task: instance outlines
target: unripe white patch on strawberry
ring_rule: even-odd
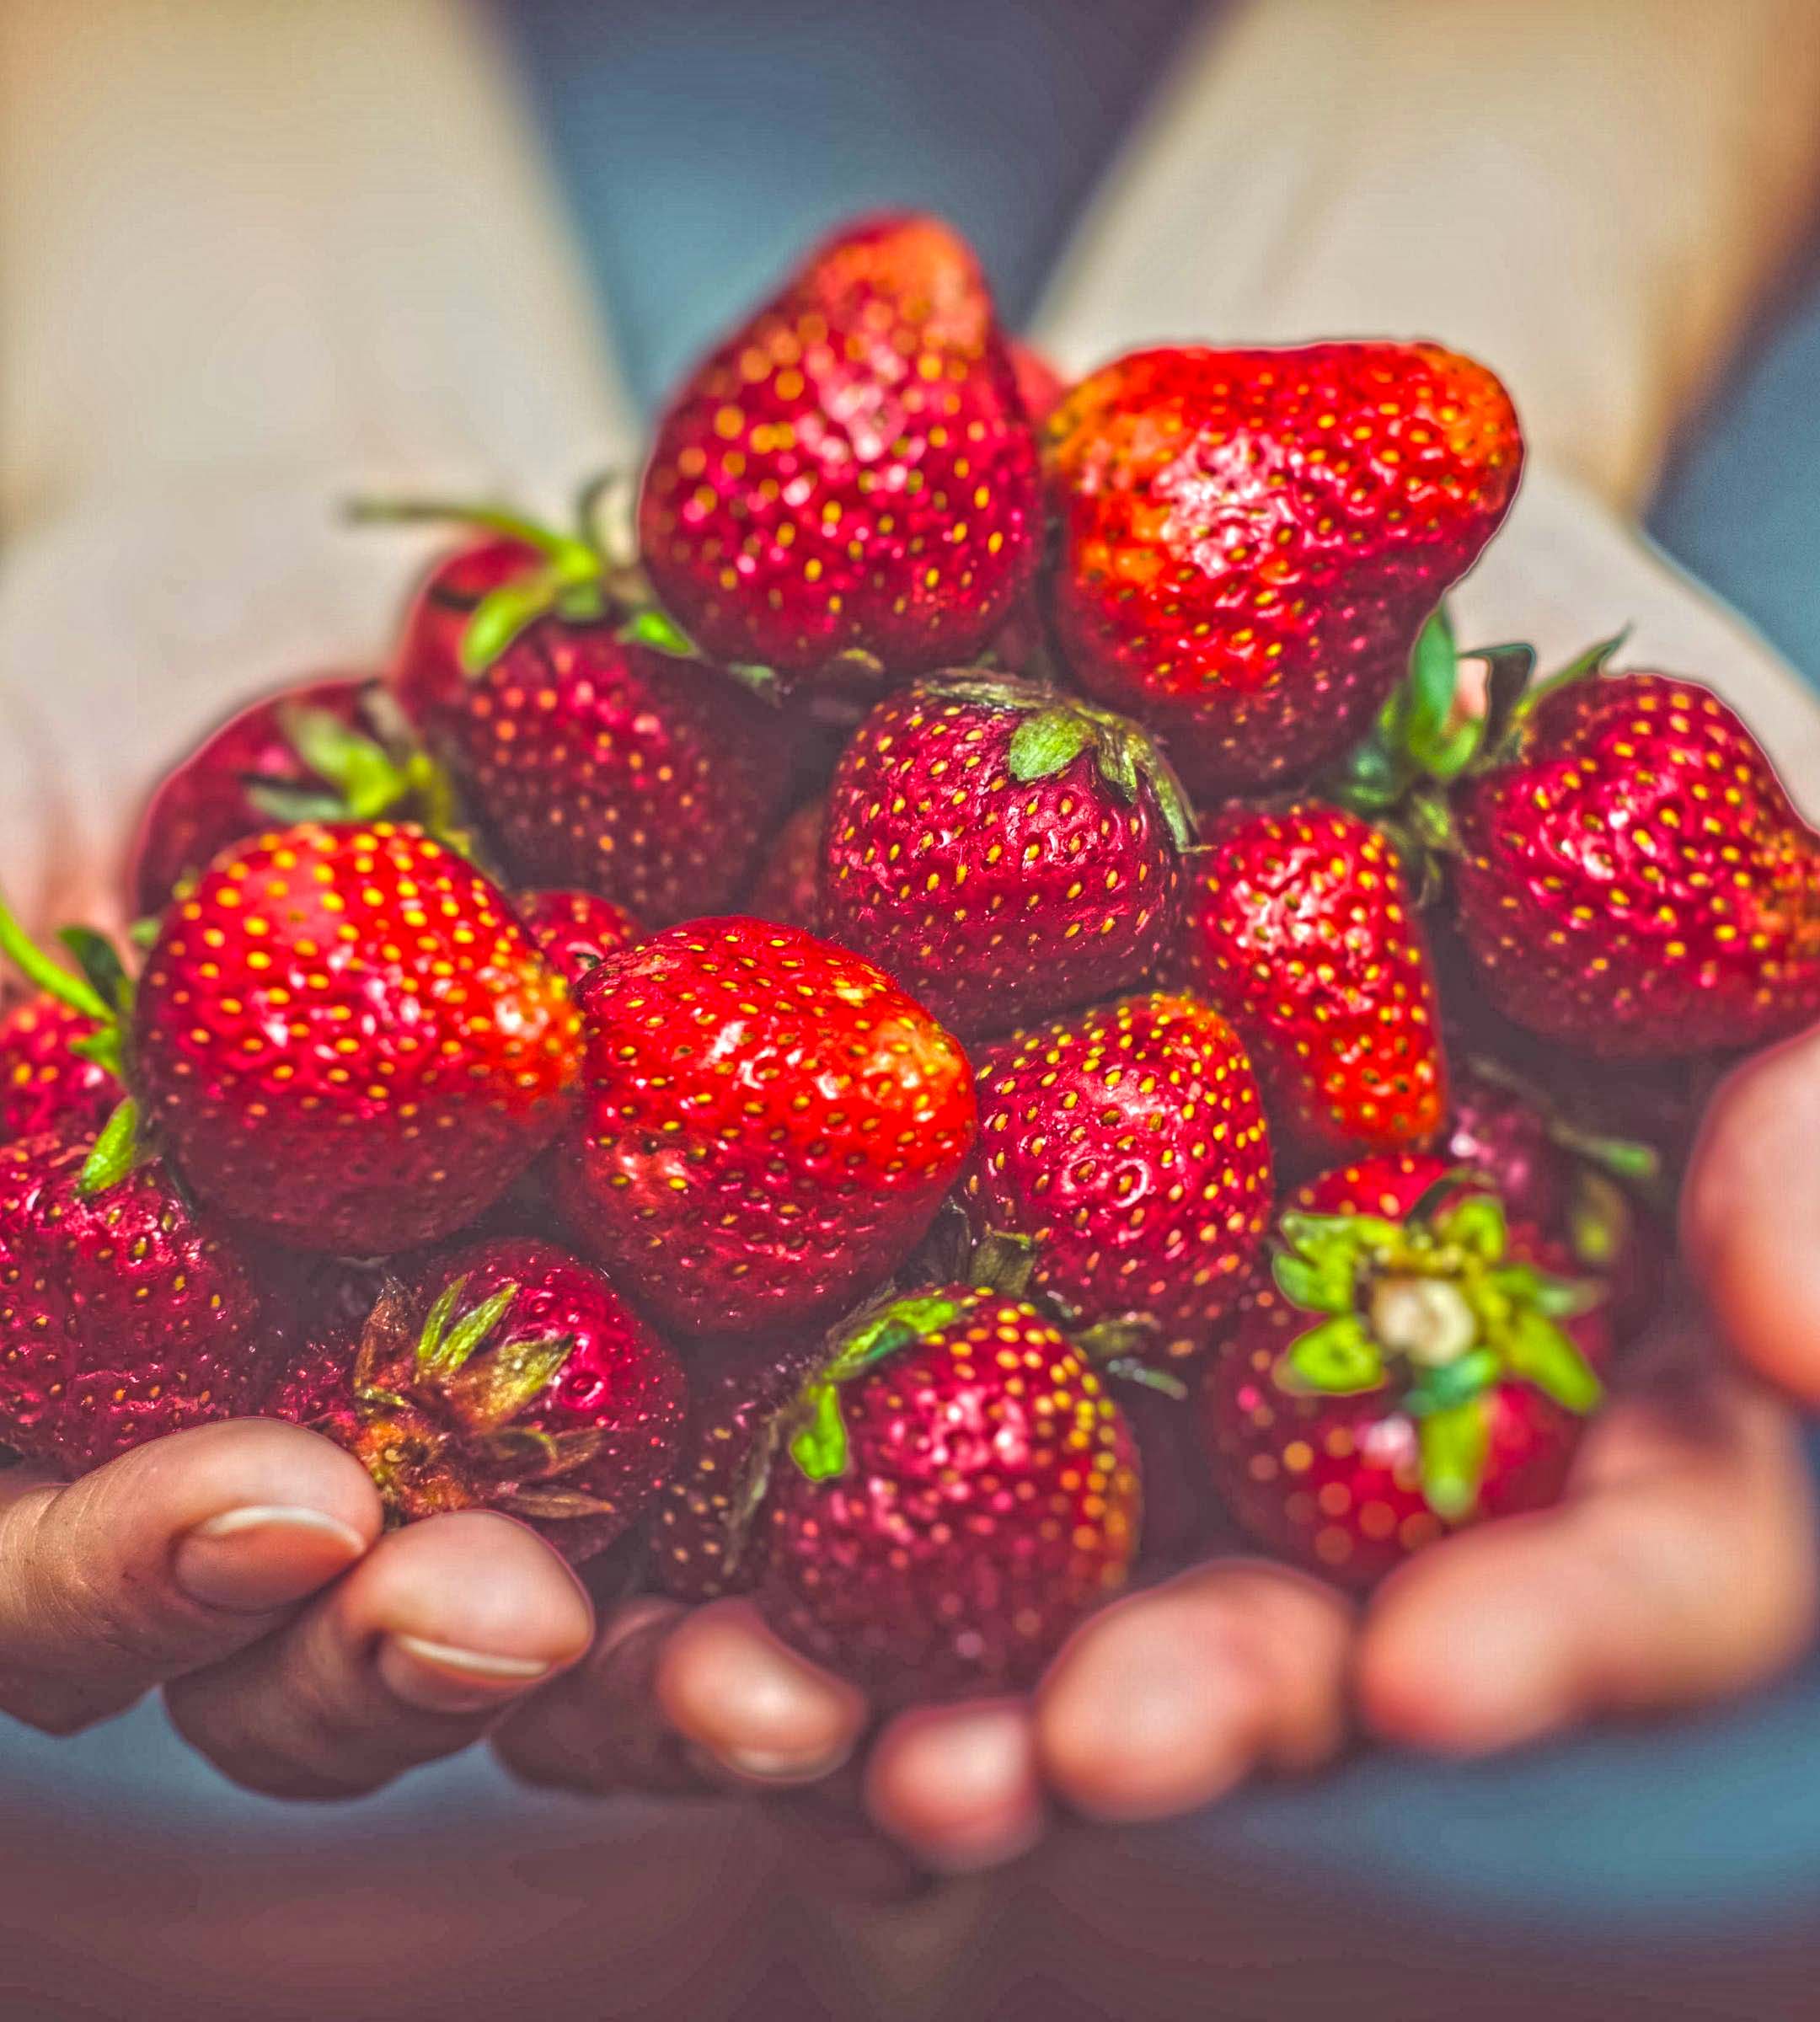
[[[1479,1325],[1468,1301],[1456,1285],[1438,1278],[1394,1276],[1380,1279],[1372,1290],[1369,1309],[1372,1328],[1381,1345],[1423,1367],[1441,1367],[1455,1361],[1476,1343]]]

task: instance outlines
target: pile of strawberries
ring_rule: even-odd
[[[752,1591],[783,1634],[891,1698],[1018,1684],[1138,1564],[1142,1471],[1317,1571],[1363,1585],[1453,1527],[1552,1499],[1661,1275],[1657,1217],[1705,1065],[1820,1015],[1820,848],[1737,718],[1690,680],[1609,668],[1609,646],[1539,682],[1523,648],[1459,654],[1441,601],[1499,530],[1523,463],[1517,415],[1491,372],[1432,345],[1336,341],[1291,350],[1154,349],[1067,387],[1002,332],[972,253],[935,221],[892,217],[843,231],[693,372],[662,414],[637,494],[592,486],[571,532],[484,510],[412,601],[383,677],[313,679],[248,706],[163,779],[143,816],[128,875],[133,949],[72,930],[65,962],[0,918],[0,942],[33,987],[0,1027],[0,1437],[72,1473],[199,1420],[265,1411],[317,1428],[363,1458],[398,1522],[481,1504],[517,1514],[576,1561],[614,1547],[673,1595]]]

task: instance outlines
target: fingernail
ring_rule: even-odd
[[[836,1771],[851,1754],[851,1741],[844,1739],[838,1744],[812,1754],[747,1747],[722,1747],[716,1751],[699,1750],[697,1756],[709,1765],[747,1780],[779,1784],[816,1782]]]
[[[548,1661],[473,1650],[396,1632],[383,1640],[376,1659],[382,1678],[395,1696],[425,1711],[453,1714],[489,1711],[549,1676],[555,1666]]]
[[[303,1507],[249,1506],[225,1511],[195,1527],[178,1542],[173,1558],[173,1579],[190,1598],[229,1613],[260,1613],[297,1602],[322,1588],[365,1553],[367,1541],[351,1526],[324,1512]]]

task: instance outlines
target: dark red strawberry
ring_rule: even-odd
[[[638,943],[645,930],[624,908],[589,891],[555,889],[521,893],[515,901],[516,911],[549,961],[572,984],[607,957]]]
[[[1008,346],[1018,391],[1030,422],[1039,425],[1046,421],[1067,391],[1067,382],[1047,356],[1026,341],[1011,338]]]
[[[370,1471],[394,1521],[408,1522],[450,1510],[488,1506],[523,1517],[575,1562],[593,1555],[619,1536],[654,1497],[675,1464],[687,1412],[687,1381],[676,1354],[632,1312],[603,1275],[547,1242],[515,1239],[484,1243],[435,1260],[411,1286],[392,1281],[355,1343],[311,1345],[268,1402],[267,1413],[312,1425],[356,1452]]]
[[[996,1231],[1034,1239],[1033,1289],[1081,1324],[1131,1323],[1132,1351],[1160,1359],[1202,1349],[1248,1284],[1272,1205],[1271,1155],[1257,1087],[1239,1039],[1219,1014],[1187,997],[1157,995],[1130,998],[1014,1035],[979,1060],[980,1140],[965,1184],[965,1206],[977,1234]]]
[[[546,562],[544,548],[528,539],[490,532],[447,554],[433,567],[410,604],[389,678],[390,686],[409,721],[426,737],[435,732],[444,711],[458,702],[466,682],[462,645],[478,607],[489,595],[531,578]]]
[[[1365,1586],[1453,1526],[1544,1506],[1560,1495],[1586,1413],[1597,1404],[1610,1343],[1600,1285],[1555,1276],[1562,1256],[1537,1233],[1507,1223],[1502,1203],[1436,1158],[1380,1157],[1325,1175],[1298,1191],[1282,1218],[1274,1284],[1248,1300],[1235,1334],[1208,1368],[1202,1416],[1216,1480],[1239,1523],[1282,1554],[1349,1584]]]
[[[789,818],[773,841],[744,903],[749,917],[817,931],[820,917],[820,880],[826,801],[820,798],[800,806]]]
[[[1306,802],[1281,812],[1234,806],[1202,819],[1177,973],[1185,984],[1225,1013],[1238,1027],[1263,1083],[1280,1145],[1305,1161],[1367,1151],[1401,1151],[1432,1142],[1447,1117],[1448,1082],[1434,965],[1396,852],[1376,828],[1344,810]]]
[[[795,929],[735,917],[677,926],[592,971],[576,993],[586,1026],[583,1099],[578,1127],[565,1143],[559,1165],[559,1195],[575,1238],[662,1321],[693,1335],[762,1332],[831,1313],[890,1273],[919,1239],[966,1160],[977,1120],[971,1071],[957,1042],[870,962]]]
[[[454,1233],[501,1194],[558,1128],[575,1079],[579,1023],[563,986],[497,889],[458,856],[409,826],[307,824],[260,837],[217,858],[189,897],[174,906],[147,958],[133,1018],[128,1078],[160,1142],[175,1157],[198,1197],[297,1247],[366,1254],[385,1254]]]
[[[791,676],[875,679],[966,661],[986,646],[1035,571],[1041,514],[1036,444],[986,286],[970,249],[946,227],[928,217],[892,217],[857,223],[823,243],[778,295],[698,367],[661,417],[638,510],[642,560],[663,602],[711,657],[764,665]]]
[[[1064,655],[1085,689],[1159,731],[1191,788],[1208,794],[1259,788],[1336,757],[1363,731],[1402,676],[1423,623],[1493,536],[1514,497],[1523,460],[1522,438],[1506,390],[1485,367],[1427,344],[1335,343],[1287,350],[1160,349],[1127,355],[1073,386],[1045,425],[1046,473],[1062,549],[1049,588],[1051,615]]]
[[[75,1042],[91,1037],[98,1030],[94,1019],[47,992],[41,992],[16,1004],[0,1021],[0,1142],[12,1141],[53,1131],[72,1139],[97,1132],[124,1093],[119,1082],[105,1067],[73,1050]]]
[[[839,1333],[831,1358],[790,1409],[773,1458],[756,1540],[765,1567],[759,1602],[774,1627],[811,1657],[853,1677],[882,1703],[1014,1689],[1030,1684],[1079,1621],[1122,1585],[1138,1548],[1141,1500],[1134,1442],[1121,1412],[1084,1355],[1033,1307],[999,1292],[953,1284],[897,1296]]]
[[[8,1447],[75,1475],[146,1440],[253,1410],[270,1377],[270,1344],[254,1269],[234,1240],[216,1221],[190,1208],[163,1161],[151,1160],[99,1193],[83,1189],[92,1141],[51,1133],[0,1147],[0,1436]]]
[[[831,936],[870,955],[948,1024],[966,1033],[1005,1031],[1022,1022],[1141,985],[1175,932],[1191,821],[1175,778],[1144,734],[1121,719],[1006,677],[974,675],[919,684],[882,701],[865,720],[844,755],[828,799],[822,873],[822,923]]]
[[[1758,1045],[1796,1031],[1820,1015],[1820,837],[1797,814],[1758,744],[1730,709],[1704,687],[1652,672],[1575,680],[1546,693],[1518,722],[1509,747],[1454,793],[1454,875],[1459,924],[1492,1000],[1519,1024],[1604,1060],[1644,1062]]]

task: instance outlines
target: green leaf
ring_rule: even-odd
[[[479,1432],[496,1431],[546,1394],[568,1361],[575,1345],[571,1335],[548,1335],[509,1340],[483,1359],[471,1361],[472,1347],[439,1371],[452,1411],[459,1421]],[[575,1437],[598,1443],[598,1434],[583,1428],[575,1435],[534,1434],[540,1444],[538,1472],[543,1475],[581,1464],[587,1456],[580,1452],[564,1461],[560,1438]],[[450,1369],[460,1372],[449,1380]]]
[[[346,809],[342,799],[337,794],[327,793],[286,782],[272,782],[249,776],[243,780],[243,789],[249,804],[265,818],[285,827],[308,821],[335,821],[345,817]]]
[[[1444,605],[1437,609],[1416,639],[1398,711],[1401,742],[1415,762],[1425,771],[1433,771],[1434,760],[1453,714],[1458,689],[1458,659],[1453,629]]]
[[[1357,1248],[1380,1249],[1393,1246],[1401,1239],[1402,1231],[1398,1224],[1381,1217],[1362,1214],[1315,1214],[1292,1208],[1281,1214],[1279,1227],[1283,1241],[1298,1251],[1307,1254],[1311,1249],[1338,1242]]]
[[[31,982],[99,1024],[112,1021],[115,1014],[106,999],[85,976],[78,976],[41,949],[33,942],[3,899],[0,899],[0,954],[5,954]]]
[[[1007,750],[1007,766],[1012,778],[1021,784],[1052,776],[1063,769],[1094,741],[1094,725],[1084,714],[1066,708],[1042,709],[1025,715],[1018,725]],[[1136,794],[1135,768],[1127,799]]]
[[[575,580],[599,571],[602,559],[587,543],[517,511],[495,505],[441,500],[383,500],[367,498],[350,500],[345,508],[346,517],[356,524],[447,524],[493,533],[540,551],[565,580]]]
[[[410,782],[405,771],[377,741],[348,726],[329,710],[292,708],[280,710],[279,725],[302,764],[337,789],[345,816],[356,821],[371,821],[394,809],[410,795]]]
[[[163,921],[155,916],[146,916],[134,921],[126,929],[126,938],[135,948],[142,951],[147,951],[155,945],[162,931]]]
[[[88,1060],[118,1078],[124,1078],[124,1044],[120,1026],[110,1024],[79,1036],[70,1042],[70,1051],[79,1057]]]
[[[484,673],[527,628],[549,612],[563,584],[553,572],[543,571],[494,589],[480,600],[463,634],[460,655],[464,670],[472,677]]]
[[[618,629],[615,636],[624,643],[640,645],[672,657],[696,659],[700,656],[695,643],[668,614],[655,606],[646,606],[635,612]]]
[[[1531,685],[1515,709],[1511,730],[1518,733],[1543,702],[1554,694],[1582,681],[1598,677],[1629,636],[1629,626],[1587,649],[1551,675]]]
[[[126,1178],[145,1155],[139,1133],[139,1115],[136,1103],[130,1096],[117,1105],[97,1137],[78,1178],[78,1190],[87,1198],[103,1193]]]
[[[415,1356],[420,1371],[427,1371],[436,1366],[447,1329],[466,1286],[465,1275],[447,1285],[432,1304],[423,1324]]]
[[[83,973],[96,992],[123,1019],[131,1012],[134,987],[116,949],[105,937],[83,925],[62,928],[59,939],[76,960]]]
[[[1555,1322],[1539,1311],[1528,1310],[1513,1314],[1502,1341],[1505,1361],[1512,1373],[1528,1382],[1565,1408],[1582,1415],[1595,1408],[1602,1394],[1602,1385],[1569,1336]]]
[[[843,1340],[827,1373],[831,1380],[839,1382],[950,1324],[959,1316],[959,1305],[950,1298],[932,1294],[897,1299],[869,1319]]]
[[[1099,1363],[1105,1374],[1118,1380],[1160,1394],[1176,1403],[1186,1402],[1190,1394],[1189,1388],[1180,1378],[1130,1356],[1111,1357]]]
[[[1102,728],[1095,741],[1096,768],[1100,777],[1122,800],[1134,801],[1140,788],[1140,739],[1123,728]]]
[[[967,1281],[979,1289],[993,1291],[1019,1299],[1025,1295],[1037,1259],[1037,1246],[1034,1239],[1020,1233],[988,1228],[973,1247],[966,1265]]]
[[[1494,1196],[1474,1193],[1458,1201],[1435,1221],[1434,1228],[1437,1238],[1489,1264],[1496,1264],[1504,1256],[1507,1243],[1507,1227],[1502,1204]]]
[[[826,1382],[812,1386],[803,1399],[810,1415],[806,1423],[792,1436],[789,1448],[793,1462],[810,1481],[821,1482],[834,1479],[845,1471],[850,1455],[837,1383]]]
[[[1385,1379],[1382,1355],[1364,1320],[1357,1314],[1342,1314],[1325,1321],[1293,1340],[1277,1366],[1279,1376],[1288,1376],[1287,1388],[1334,1395],[1356,1394],[1378,1388]]]
[[[1477,1506],[1489,1450],[1489,1425],[1483,1399],[1475,1399],[1427,1413],[1417,1420],[1421,1481],[1425,1500],[1435,1514],[1449,1522],[1458,1522],[1472,1515]]]
[[[458,1372],[484,1342],[511,1305],[519,1288],[516,1282],[509,1282],[460,1319],[441,1341],[436,1356],[436,1369],[442,1372]]]
[[[1355,1300],[1357,1252],[1331,1256],[1318,1265],[1305,1258],[1282,1252],[1272,1258],[1271,1269],[1277,1287],[1291,1304],[1304,1311],[1337,1313],[1351,1311]]]
[[[1405,1394],[1405,1407],[1412,1415],[1420,1416],[1433,1411],[1451,1409],[1478,1397],[1503,1374],[1503,1361],[1496,1350],[1486,1345],[1470,1350],[1454,1361],[1426,1371],[1420,1382]]]
[[[1476,741],[1477,750],[1489,755],[1502,751],[1518,710],[1533,678],[1537,659],[1533,647],[1522,644],[1511,644],[1478,650],[1469,656],[1484,661],[1487,666],[1485,709]]]

